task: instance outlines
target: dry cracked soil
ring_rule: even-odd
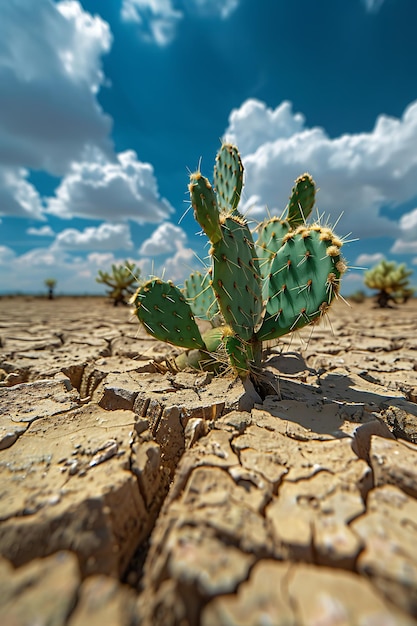
[[[378,310],[369,301],[349,307],[338,301],[323,323],[267,349],[262,398],[251,386],[229,376],[218,377],[198,372],[162,372],[163,358],[176,354],[175,349],[145,336],[127,307],[114,308],[102,297],[57,298],[1,297],[0,304],[0,616],[1,626],[259,626],[388,626],[417,624],[417,300],[412,300],[394,309]]]

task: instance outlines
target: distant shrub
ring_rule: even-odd
[[[389,261],[383,260],[365,273],[364,281],[366,286],[377,291],[376,302],[382,309],[390,306],[389,302],[393,302],[397,304],[405,302],[413,295],[414,291],[410,286],[408,278],[412,274],[412,270],[407,269],[405,264],[398,264],[394,261]]]
[[[54,297],[54,290],[57,282],[56,279],[52,278],[46,278],[44,282],[45,285],[48,289],[48,299],[52,300]]]
[[[125,261],[125,263],[119,265],[113,264],[111,272],[106,272],[99,270],[96,282],[104,284],[111,288],[107,292],[108,296],[113,300],[114,307],[120,304],[127,304],[130,298],[134,294],[140,275],[140,269],[136,267],[135,263],[130,263],[129,261]]]

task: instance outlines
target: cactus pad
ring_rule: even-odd
[[[196,172],[190,176],[189,190],[190,194],[191,202],[194,212],[195,218],[202,228],[205,233],[212,243],[220,240],[222,236],[219,219],[219,212],[216,195],[208,179],[202,176],[200,172]]]
[[[306,173],[297,178],[294,185],[288,206],[288,214],[287,218],[292,228],[295,228],[301,224],[304,224],[311,212],[315,201],[315,183],[310,174]]]
[[[135,313],[144,326],[147,332],[157,339],[185,348],[194,348],[206,350],[206,346],[202,338],[190,307],[181,291],[170,282],[165,282],[159,279],[151,279],[139,288],[134,297],[134,301],[136,308]]]
[[[212,283],[221,312],[227,324],[245,341],[249,340],[260,323],[262,316],[262,293],[259,266],[255,253],[253,239],[250,231],[244,220],[236,216],[232,217],[225,217],[222,225],[223,237],[220,241],[214,244],[210,252],[213,259],[213,276]]]
[[[264,296],[267,300],[266,312],[262,326],[256,336],[260,341],[273,339],[308,325],[325,313],[334,297],[338,294],[340,277],[345,269],[345,265],[340,255],[341,242],[333,234],[329,228],[300,226],[296,231],[289,232],[271,264],[269,280],[264,283]]]
[[[214,184],[217,194],[219,207],[221,211],[229,213],[235,212],[240,200],[243,183],[243,167],[238,150],[233,144],[224,143],[217,154],[214,172]]]
[[[199,272],[194,272],[185,280],[184,289],[184,293],[194,315],[201,319],[212,321],[219,313],[218,305],[215,294],[212,288],[210,275],[207,271],[204,275]]]
[[[265,279],[270,274],[270,266],[277,252],[280,248],[282,244],[284,236],[289,232],[290,226],[288,222],[275,217],[270,219],[265,220],[257,227],[258,237],[256,243],[256,253],[262,278]]]

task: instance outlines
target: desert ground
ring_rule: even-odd
[[[267,347],[262,398],[252,386],[228,375],[217,377],[207,373],[166,371],[163,361],[177,350],[145,335],[128,307],[115,307],[101,297],[0,297],[0,619],[2,626],[52,625],[57,626],[188,626],[250,626],[417,625],[417,299],[391,309],[375,309],[371,300],[349,306],[338,300],[321,323]]]

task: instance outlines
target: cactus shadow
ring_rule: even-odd
[[[266,395],[261,408],[267,410],[272,416],[283,419],[293,428],[297,428],[299,437],[305,430],[309,433],[308,438],[314,438],[315,433],[320,439],[325,435],[338,438],[351,437],[355,427],[371,422],[381,421],[385,411],[394,408],[407,414],[417,421],[417,405],[402,396],[394,395],[363,379],[359,375],[340,372],[327,372],[320,374],[308,366],[301,355],[294,353],[288,357],[288,353],[267,360],[266,365],[272,388],[274,378],[277,393]],[[389,436],[390,432],[387,427],[385,435]]]

